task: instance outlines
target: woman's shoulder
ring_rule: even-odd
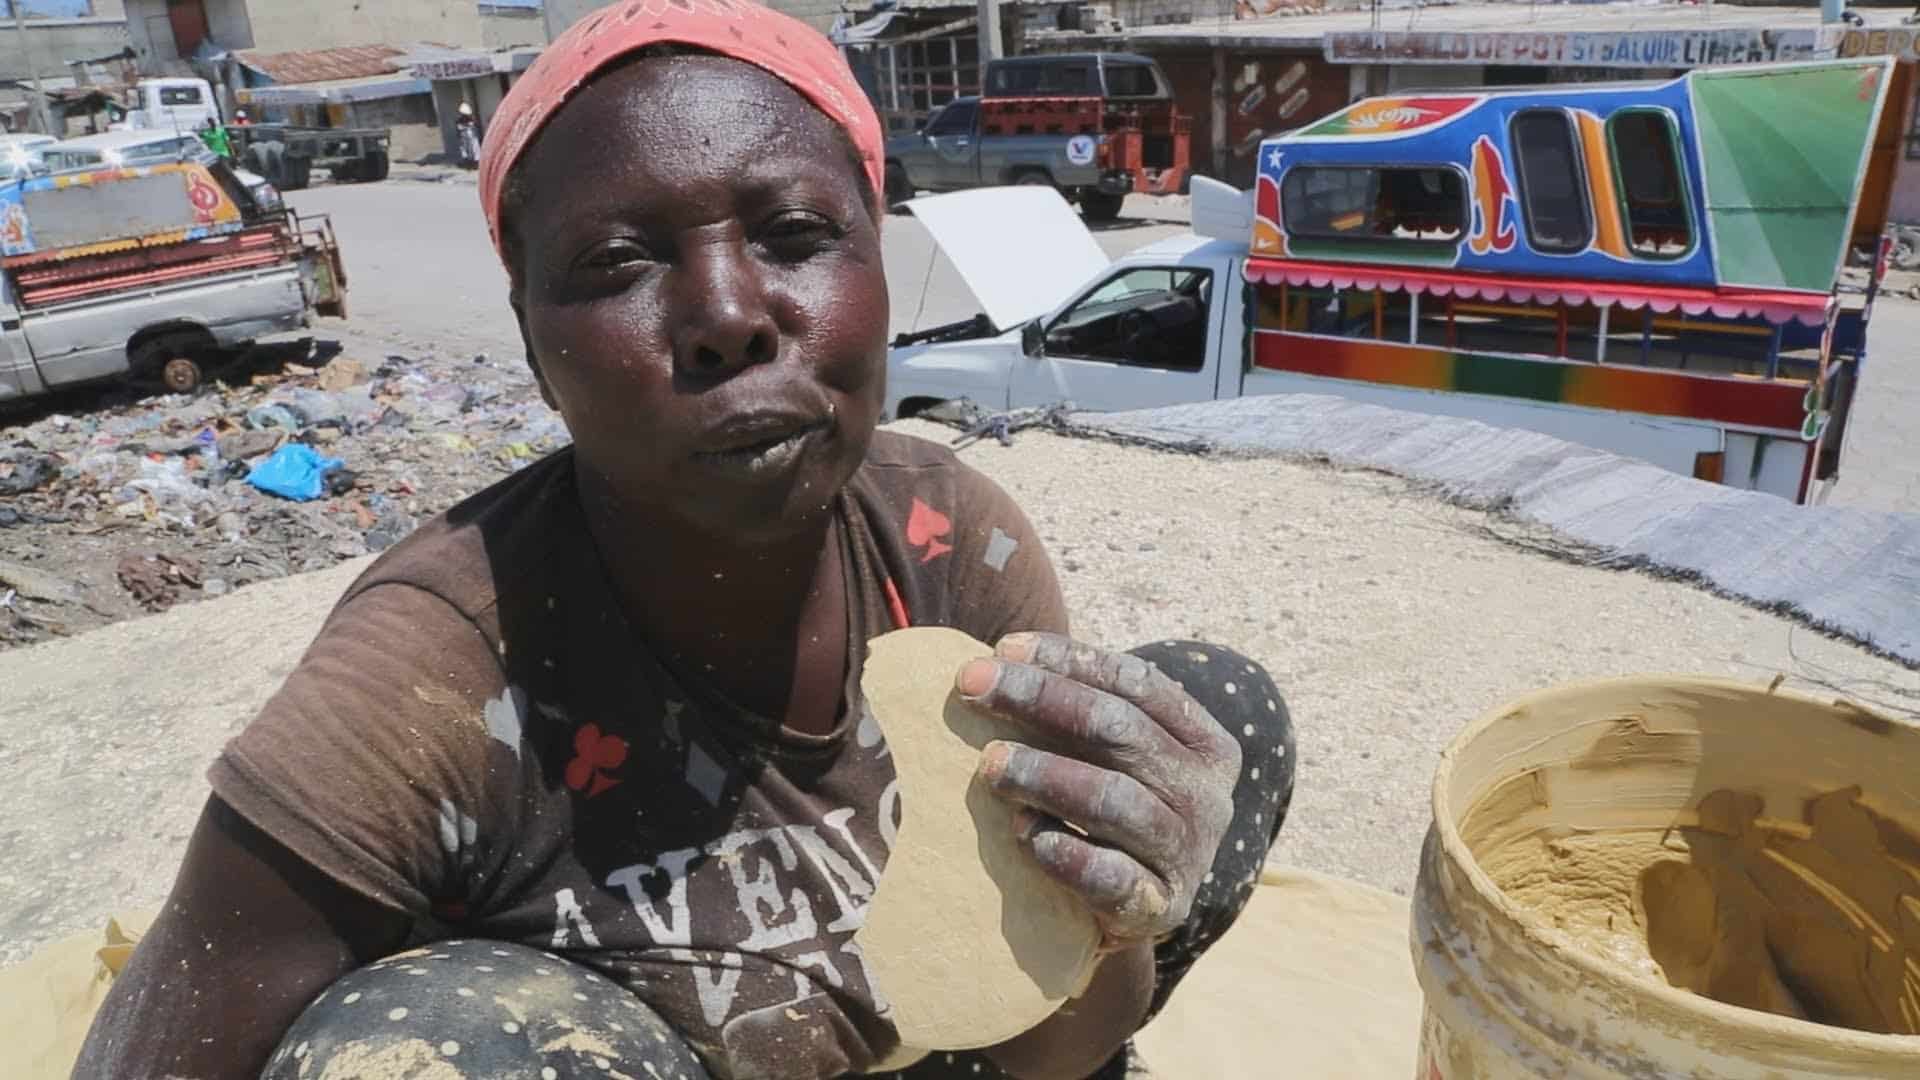
[[[997,498],[1006,498],[1001,488],[990,478],[963,460],[949,447],[928,439],[897,431],[877,430],[863,464],[859,478],[879,488],[911,490],[939,487],[961,495]]]
[[[343,593],[340,606],[385,586],[400,586],[434,595],[461,614],[484,626],[503,601],[500,582],[526,583],[548,568],[579,563],[555,559],[555,546],[582,534],[563,519],[578,512],[570,450],[562,450],[488,487],[421,524],[414,532],[386,551]]]

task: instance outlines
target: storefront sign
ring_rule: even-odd
[[[494,73],[493,59],[488,56],[433,61],[415,64],[411,73],[417,78],[439,81],[456,80],[483,77]]]
[[[1666,69],[1831,58],[1842,43],[1838,31],[1811,29],[1782,30],[1730,29],[1690,31],[1556,32],[1344,32],[1325,35],[1326,59],[1336,63],[1405,63]],[[1884,32],[1861,34],[1869,38]]]
[[[1920,30],[1906,27],[1866,30],[1852,29],[1844,32],[1838,44],[1838,56],[1842,58],[1892,56],[1905,61],[1920,59]]]

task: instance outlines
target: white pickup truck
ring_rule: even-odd
[[[1288,294],[1270,284],[1249,285],[1248,268],[1255,210],[1253,195],[1198,176],[1192,186],[1193,230],[1110,261],[1061,196],[1046,188],[986,188],[928,197],[904,204],[924,223],[982,305],[982,315],[894,339],[885,407],[890,418],[910,417],[944,401],[965,399],[990,412],[1065,404],[1082,411],[1109,412],[1272,394],[1330,395],[1404,411],[1469,418],[1497,427],[1535,431],[1697,477],[1701,455],[1744,449],[1748,460],[1760,462],[1757,439],[1780,444],[1768,467],[1728,471],[1721,482],[1805,500],[1800,475],[1807,445],[1798,439],[1730,424],[1696,407],[1756,381],[1643,368],[1629,355],[1621,363],[1492,352],[1490,361],[1564,378],[1684,380],[1695,397],[1679,399],[1699,416],[1653,394],[1624,398],[1616,408],[1590,407],[1553,400],[1522,379],[1518,394],[1505,387],[1448,386],[1433,374],[1450,358],[1466,355],[1440,338],[1452,316],[1447,300],[1427,298],[1428,316],[1413,315],[1420,339],[1385,342],[1377,318],[1353,319],[1344,294],[1309,280]],[[1357,342],[1397,360],[1380,379],[1348,376],[1337,363]]]
[[[1253,220],[1252,196],[1201,176],[1192,181],[1193,233],[1156,243],[1111,262],[1064,199],[1047,187],[981,188],[915,200],[905,205],[924,223],[975,294],[984,314],[973,319],[896,338],[889,367],[888,416],[906,418],[942,401],[966,398],[990,411],[1067,402],[1082,410],[1116,411],[1242,395],[1246,333],[1244,267]]]

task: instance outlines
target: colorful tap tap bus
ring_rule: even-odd
[[[1851,290],[1842,281],[1853,236],[1880,226],[1856,216],[1892,68],[1887,60],[1697,70],[1669,82],[1398,95],[1364,100],[1307,128],[1262,144],[1246,279],[1256,284],[1249,361],[1265,392],[1318,391],[1536,430],[1640,457],[1701,478],[1810,502],[1837,476],[1849,412],[1866,358],[1865,329],[1886,256]]]

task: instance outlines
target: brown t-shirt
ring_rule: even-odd
[[[992,482],[927,441],[882,432],[838,503],[833,535],[845,558],[850,657],[840,729],[814,737],[749,714],[693,679],[669,673],[628,630],[581,515],[571,452],[561,452],[463,503],[390,551],[351,587],[287,682],[210,770],[215,792],[255,824],[347,887],[415,917],[418,940],[479,935],[559,952],[624,984],[676,1026],[720,1077],[814,1077],[866,1070],[898,1047],[854,942],[900,819],[893,767],[857,686],[869,639],[901,625],[951,625],[989,643],[1014,630],[1066,630],[1065,612],[1051,562],[1025,516]]]

